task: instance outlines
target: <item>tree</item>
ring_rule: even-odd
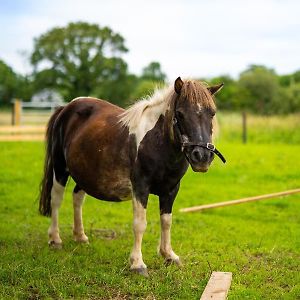
[[[279,106],[280,110],[277,112],[284,113],[289,113],[300,112],[300,82],[298,83],[293,82],[290,86],[281,90],[281,100],[279,104]]]
[[[156,88],[158,88],[163,87],[157,82],[152,81],[154,80],[149,80],[141,79],[143,80],[139,80],[135,86],[131,94],[131,100],[138,100],[146,97],[152,94]]]
[[[18,77],[16,73],[12,70],[12,68],[7,65],[4,61],[0,60],[0,103],[3,104],[10,104],[10,103],[16,95],[16,89],[18,85]]]
[[[300,83],[300,71],[297,71],[291,74],[281,75],[279,77],[280,86],[281,85],[285,87],[291,86],[295,84],[296,83]]]
[[[52,88],[58,89],[68,101],[78,96],[96,96],[104,98],[108,88],[111,101],[118,103],[129,96],[116,94],[116,85],[121,86],[127,74],[127,65],[120,56],[123,53],[127,52],[123,37],[109,28],[83,22],[69,23],[66,27],[56,27],[35,39],[34,50],[31,56],[31,63],[34,65],[35,89]],[[103,91],[103,86],[107,88]],[[99,95],[100,90],[103,94]]]
[[[163,82],[166,80],[166,76],[161,69],[161,66],[159,62],[151,62],[149,65],[144,68],[143,69],[141,78],[146,80],[159,81]]]
[[[148,96],[152,94],[156,88],[160,88],[164,86],[166,78],[165,74],[161,69],[160,63],[156,62],[152,62],[147,65],[147,66],[143,68],[142,74],[140,77],[136,77],[136,78],[133,85],[132,83],[132,87],[130,97],[131,102],[134,100],[140,99]]]
[[[278,78],[274,71],[263,66],[257,65],[252,65],[245,71],[241,73],[238,83],[242,93],[244,97],[241,100],[242,107],[252,110],[254,112],[264,114],[270,114],[275,113],[278,108],[280,91],[280,87],[279,83]]]
[[[281,86],[286,87],[290,86],[294,80],[293,77],[293,75],[291,74],[287,74],[289,75],[283,75],[279,76],[279,82]]]
[[[217,84],[224,83],[224,87],[221,92],[216,94],[215,96],[217,103],[217,105],[218,109],[231,110],[229,111],[238,110],[241,108],[241,100],[243,91],[240,88],[235,80],[228,75],[223,75],[218,77],[213,78],[208,82],[212,85]]]
[[[15,73],[11,67],[7,65],[4,61],[0,60],[0,105],[10,105],[14,98],[18,98],[24,100],[29,100],[32,94],[32,82],[28,76],[23,76]]]

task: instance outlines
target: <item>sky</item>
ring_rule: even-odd
[[[208,78],[224,74],[236,77],[251,64],[262,64],[274,69],[279,74],[287,74],[300,69],[300,1],[282,0],[256,0],[248,1],[226,0],[184,0],[150,0],[83,0],[0,0],[0,57],[17,72],[24,74],[29,73],[31,69],[28,58],[33,48],[35,38],[56,26],[66,26],[69,22],[84,21],[110,27],[114,31],[120,33],[125,39],[126,47],[130,50],[123,57],[128,64],[130,72],[137,74],[141,74],[143,68],[152,61],[160,62],[163,70],[171,81],[179,76],[185,77]]]

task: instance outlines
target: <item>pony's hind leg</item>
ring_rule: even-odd
[[[85,234],[82,219],[82,207],[84,200],[85,196],[85,192],[78,187],[78,185],[76,185],[73,191],[73,199],[74,217],[73,236],[75,241],[77,242],[88,243],[88,238]]]
[[[53,181],[53,185],[51,191],[51,224],[48,230],[48,234],[49,238],[48,244],[56,248],[60,248],[62,243],[62,241],[59,234],[58,219],[58,212],[62,202],[65,186],[59,183],[54,176]]]

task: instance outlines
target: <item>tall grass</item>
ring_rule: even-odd
[[[279,144],[277,143],[292,144],[300,144],[300,114],[268,116],[262,116],[247,114],[247,141],[250,143],[256,143],[263,144],[272,143]],[[230,113],[218,112],[218,127],[219,127],[217,139],[228,142],[242,142],[242,113]]]

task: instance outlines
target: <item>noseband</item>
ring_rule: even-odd
[[[182,135],[178,125],[178,123],[177,119],[174,115],[173,122],[173,127],[179,139],[179,141],[181,145],[181,149],[185,154],[185,151],[184,151],[187,147],[194,146],[198,146],[206,149],[215,154],[221,159],[223,163],[226,163],[226,160],[222,154],[218,151],[214,145],[214,144],[207,142],[197,142],[199,143],[189,142],[183,141]]]

